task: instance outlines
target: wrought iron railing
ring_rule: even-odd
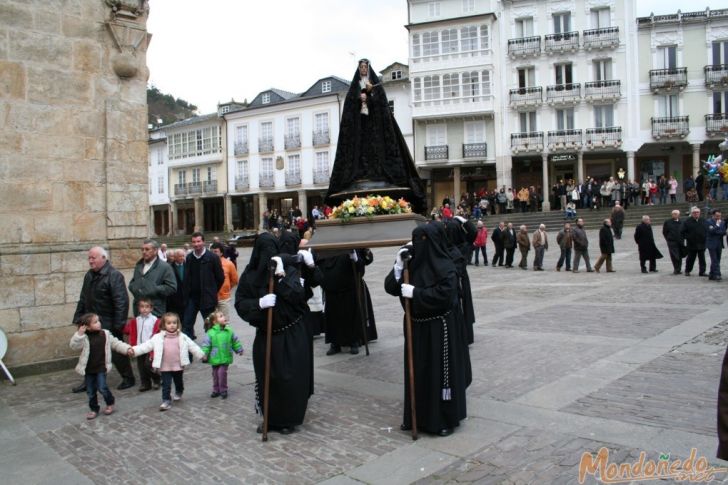
[[[464,143],[462,147],[463,153],[463,158],[487,158],[487,144],[484,142],[481,143]]]
[[[329,144],[330,142],[330,134],[328,129],[324,130],[318,131],[313,131],[312,137],[313,145],[315,146]]]
[[[259,140],[258,147],[258,151],[261,152],[272,152],[274,149],[274,145],[273,138],[260,138]]]
[[[241,142],[239,143],[235,143],[234,150],[234,155],[237,156],[244,155],[248,154],[249,151],[247,142]]]
[[[511,148],[520,151],[539,151],[543,149],[543,144],[544,136],[543,132],[523,132],[519,133],[511,133]]]
[[[712,114],[705,115],[706,132],[710,135],[715,135],[720,134],[728,136],[728,113],[716,113]]]
[[[582,135],[583,131],[580,129],[570,129],[568,130],[557,130],[548,132],[548,143],[550,149],[567,149],[580,147],[582,144]]]
[[[449,152],[448,145],[439,145],[435,146],[425,146],[425,160],[447,160],[449,157]]]
[[[557,104],[571,104],[579,101],[581,97],[581,83],[567,83],[569,84],[564,84],[548,86],[547,89],[546,99],[548,103]]]
[[[717,85],[728,86],[728,64],[719,64],[715,65],[708,65],[704,67],[705,79],[705,83],[707,87],[712,87]]]
[[[689,132],[689,116],[673,116],[671,117],[655,117],[651,118],[652,131],[652,135],[654,139],[677,137],[685,137]]]
[[[321,170],[315,170],[313,173],[313,178],[314,184],[321,184],[328,183],[329,181],[329,173],[328,169],[324,170],[323,169]]]
[[[614,126],[612,127],[590,128],[586,129],[586,146],[617,145],[622,143],[622,128],[619,126]]]
[[[560,33],[550,34],[545,36],[544,51],[547,52],[559,52],[571,50],[578,50],[579,46],[579,32],[568,32],[566,33]]]
[[[650,71],[650,89],[653,90],[663,89],[667,91],[674,89],[680,89],[688,85],[687,70],[686,66],[680,68],[654,69]]]
[[[189,182],[188,185],[188,194],[201,194],[202,192],[202,183],[201,181],[199,182]]]
[[[177,195],[187,195],[188,193],[187,185],[188,184],[185,183],[181,184],[174,184],[174,194]]]
[[[524,87],[511,89],[509,93],[510,104],[513,106],[523,106],[538,105],[542,103],[543,95],[543,87],[539,86],[533,87]]]
[[[286,135],[284,139],[284,147],[286,150],[300,148],[301,144],[300,134],[294,134],[290,135]]]
[[[217,180],[211,180],[203,182],[203,192],[206,193],[217,193],[217,189],[218,185]]]
[[[530,37],[526,37],[510,39],[508,41],[508,54],[512,56],[524,56],[539,55],[541,51],[541,36],[532,36]]]
[[[274,187],[274,177],[273,173],[260,173],[259,176],[259,187],[264,188],[269,188]]]
[[[237,176],[235,180],[235,189],[238,190],[245,190],[249,189],[250,183],[249,176],[247,175],[243,175],[245,176]]]
[[[606,27],[604,28],[592,29],[583,31],[583,46],[585,49],[604,48],[615,47],[619,45],[619,27]]]
[[[286,186],[290,186],[301,185],[301,173],[299,172],[290,172],[286,171],[285,174],[285,182]]]
[[[589,101],[609,99],[616,99],[621,97],[621,80],[600,80],[602,81],[597,81],[585,83],[585,98]]]

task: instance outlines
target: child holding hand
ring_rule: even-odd
[[[239,339],[232,330],[227,325],[226,317],[222,311],[216,310],[208,316],[205,326],[210,328],[206,333],[206,337],[202,344],[202,350],[208,358],[208,362],[212,365],[213,388],[210,397],[215,398],[219,396],[223,399],[227,399],[228,395],[227,376],[228,367],[233,361],[232,351],[239,355],[243,355],[243,348]]]
[[[144,297],[140,297],[137,303],[139,314],[138,316],[129,320],[124,328],[124,333],[128,338],[127,342],[132,346],[138,345],[150,340],[153,335],[159,332],[161,321],[152,312],[153,308],[153,304],[150,298]],[[153,385],[155,389],[159,389],[160,379],[159,375],[153,372],[151,358],[147,357],[141,357],[137,359],[137,363],[141,384],[138,392],[145,392],[151,390]]]
[[[138,356],[154,351],[154,356],[152,362],[152,368],[161,372],[162,390],[162,403],[159,411],[166,411],[172,407],[172,400],[177,401],[181,399],[184,390],[183,375],[183,368],[190,364],[190,353],[202,360],[206,360],[206,356],[199,347],[186,335],[180,332],[181,326],[179,316],[175,313],[165,313],[161,318],[161,325],[162,331],[154,335],[149,340],[130,349],[128,353],[129,356]],[[171,397],[171,386],[173,380],[175,387],[175,395]]]

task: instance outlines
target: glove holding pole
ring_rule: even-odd
[[[280,267],[282,273],[283,265],[280,257],[273,257],[270,262],[268,288],[268,294],[261,298],[260,303],[262,309],[264,304],[271,306],[266,306],[268,310],[266,328],[266,342],[265,359],[264,382],[263,411],[263,418],[262,441],[265,442],[268,440],[269,405],[272,340],[273,309],[275,305],[276,297],[274,293],[274,277]]]

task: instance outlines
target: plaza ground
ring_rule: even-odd
[[[640,274],[632,227],[616,242],[615,273],[586,273],[554,272],[557,253],[554,228],[548,228],[551,247],[546,253],[544,272],[469,266],[477,320],[471,354],[474,380],[468,391],[468,417],[450,438],[423,436],[416,442],[400,429],[403,394],[402,310],[397,299],[385,294],[382,283],[393,261],[396,248],[375,249],[375,262],[367,268],[366,277],[373,299],[380,339],[370,345],[371,356],[343,354],[327,357],[323,337],[315,341],[315,394],[310,400],[305,422],[292,436],[273,433],[265,444],[255,430],[259,420],[253,409],[254,383],[251,358],[253,329],[236,316],[232,324],[242,338],[247,353],[230,368],[230,399],[210,399],[211,378],[207,365],[196,363],[185,373],[185,397],[168,412],[159,413],[160,392],[115,391],[120,378],[114,370],[109,379],[117,399],[116,413],[88,422],[83,418],[87,408],[85,395],[69,393],[81,378],[71,370],[19,379],[16,387],[0,383],[0,469],[3,483],[292,483],[358,484],[363,483],[578,483],[578,464],[584,452],[596,453],[603,446],[610,450],[610,463],[634,463],[643,450],[651,460],[669,452],[671,460],[688,457],[691,447],[719,468],[728,464],[716,459],[716,399],[721,363],[728,339],[728,280],[720,283],[697,277],[673,276],[669,258],[658,261],[659,274]],[[598,256],[598,232],[589,231],[592,265]],[[665,256],[666,248],[656,220],[654,237]],[[251,253],[247,247],[238,259],[242,270]],[[728,473],[718,472],[715,481],[725,481]],[[592,475],[584,483],[597,483]]]

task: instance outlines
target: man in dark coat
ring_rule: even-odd
[[[634,235],[634,239],[638,246],[639,252],[640,265],[642,273],[647,273],[646,262],[649,261],[649,272],[657,272],[656,265],[656,260],[664,257],[657,248],[655,243],[649,215],[642,215],[642,223],[637,226]]]
[[[578,218],[576,224],[576,226],[572,228],[572,236],[574,256],[573,260],[572,271],[576,273],[579,271],[579,263],[582,257],[583,258],[588,272],[592,272],[594,271],[591,266],[588,251],[588,238],[584,229],[584,222],[582,218]]]
[[[706,277],[705,244],[707,233],[707,227],[703,218],[700,217],[700,209],[697,207],[691,207],[690,216],[683,222],[681,232],[681,238],[685,241],[687,248],[687,256],[685,268],[685,276],[689,276],[692,270],[697,256],[699,264],[699,276]]]
[[[720,281],[722,280],[720,268],[720,264],[723,246],[723,239],[726,234],[726,224],[721,217],[721,211],[715,208],[711,213],[711,219],[707,221],[706,249],[708,250],[711,262],[709,276],[709,280]]]
[[[442,224],[435,222],[416,227],[412,234],[412,245],[401,249],[397,256],[397,261],[385,280],[385,291],[394,296],[398,296],[403,307],[406,298],[411,302],[413,360],[415,372],[415,404],[418,430],[441,436],[449,436],[466,416],[466,389],[472,380],[472,374],[468,347],[464,339],[462,315],[458,298],[458,276],[447,246],[445,229]],[[402,430],[412,430],[411,404],[409,388],[410,382],[405,349],[405,380]],[[410,276],[409,284],[404,284],[402,257],[405,252],[413,253],[409,266]]]
[[[680,210],[672,210],[671,217],[664,222],[662,232],[667,244],[671,261],[674,269],[673,274],[677,275],[682,273],[681,269],[682,265],[682,259],[686,250],[683,243],[683,239],[681,235],[682,222],[680,220]]]
[[[516,248],[517,240],[515,229],[513,228],[513,224],[509,222],[506,227],[506,228],[501,234],[503,247],[506,253],[505,266],[507,268],[512,268],[513,266],[514,253]]]
[[[389,194],[395,198],[403,196],[411,203],[415,212],[424,212],[426,208],[426,197],[423,185],[403,136],[391,111],[383,85],[367,59],[361,59],[346,96],[342,113],[335,159],[325,202],[330,205],[335,205],[354,194],[377,188],[383,194],[389,188],[399,189]]]
[[[319,260],[317,265],[323,274],[323,280],[321,284],[325,297],[325,309],[326,329],[325,342],[331,345],[326,355],[332,355],[340,352],[342,347],[349,347],[351,354],[358,354],[360,345],[364,343],[364,336],[362,332],[362,320],[365,319],[367,335],[367,341],[376,340],[377,336],[374,314],[368,290],[363,279],[365,267],[373,262],[373,253],[368,249],[352,250],[349,254],[340,254]],[[361,307],[360,301],[366,306]]]
[[[606,262],[606,272],[614,272],[612,264],[612,254],[615,252],[614,247],[614,238],[612,232],[612,224],[611,219],[604,219],[603,225],[600,229],[599,237],[600,255],[594,266],[594,270],[599,274],[602,264]]]
[[[622,232],[625,216],[625,212],[619,201],[615,201],[615,204],[612,210],[611,215],[611,227],[613,231],[615,239],[621,239]]]
[[[137,302],[142,297],[150,299],[153,305],[152,312],[155,316],[159,317],[167,311],[166,299],[177,291],[177,283],[172,269],[168,263],[157,257],[159,246],[155,240],[147,239],[142,242],[142,258],[136,263],[132,279],[129,284],[129,290],[134,298],[132,312],[137,317],[139,313]]]
[[[90,249],[88,253],[89,271],[85,274],[79,300],[72,320],[76,324],[85,313],[97,313],[103,329],[108,330],[119,340],[123,340],[123,328],[127,321],[129,306],[129,299],[123,274],[114,268],[108,260],[108,253],[104,248],[96,246]],[[135,379],[129,358],[116,352],[112,352],[112,363],[122,377],[122,381],[117,389],[126,389],[135,386]],[[85,382],[73,389],[74,393],[87,391]]]
[[[495,246],[494,255],[492,262],[492,267],[496,267],[496,261],[498,261],[498,266],[504,266],[504,254],[503,237],[503,233],[505,230],[505,224],[501,221],[491,234],[491,238]]]
[[[305,288],[301,283],[301,274],[297,268],[298,255],[294,256],[285,255],[277,256],[279,248],[277,239],[269,233],[262,233],[257,237],[248,265],[240,278],[235,298],[235,307],[240,317],[257,329],[253,347],[253,361],[256,380],[255,389],[256,412],[263,415],[263,402],[266,340],[271,337],[271,360],[268,417],[269,429],[287,435],[303,422],[311,390],[312,376],[310,337],[303,318],[307,309]],[[273,293],[268,293],[269,267],[271,260],[276,262]],[[267,317],[269,308],[273,308],[272,336],[267,335]],[[262,426],[258,426],[258,432],[262,432]]]
[[[184,313],[186,306],[186,300],[184,296],[184,290],[183,286],[184,276],[184,264],[186,256],[184,249],[176,249],[173,254],[174,254],[173,258],[169,263],[175,277],[176,284],[176,288],[175,292],[167,297],[166,306],[166,311],[174,313],[180,316],[180,320]]]
[[[194,328],[198,312],[202,315],[203,321],[216,308],[218,301],[218,293],[224,282],[225,278],[221,262],[218,256],[207,249],[204,242],[204,235],[199,232],[194,232],[191,237],[192,250],[186,257],[184,272],[185,277],[183,284],[184,294],[187,304],[182,322],[183,326],[182,331],[192,339],[196,339]]]

